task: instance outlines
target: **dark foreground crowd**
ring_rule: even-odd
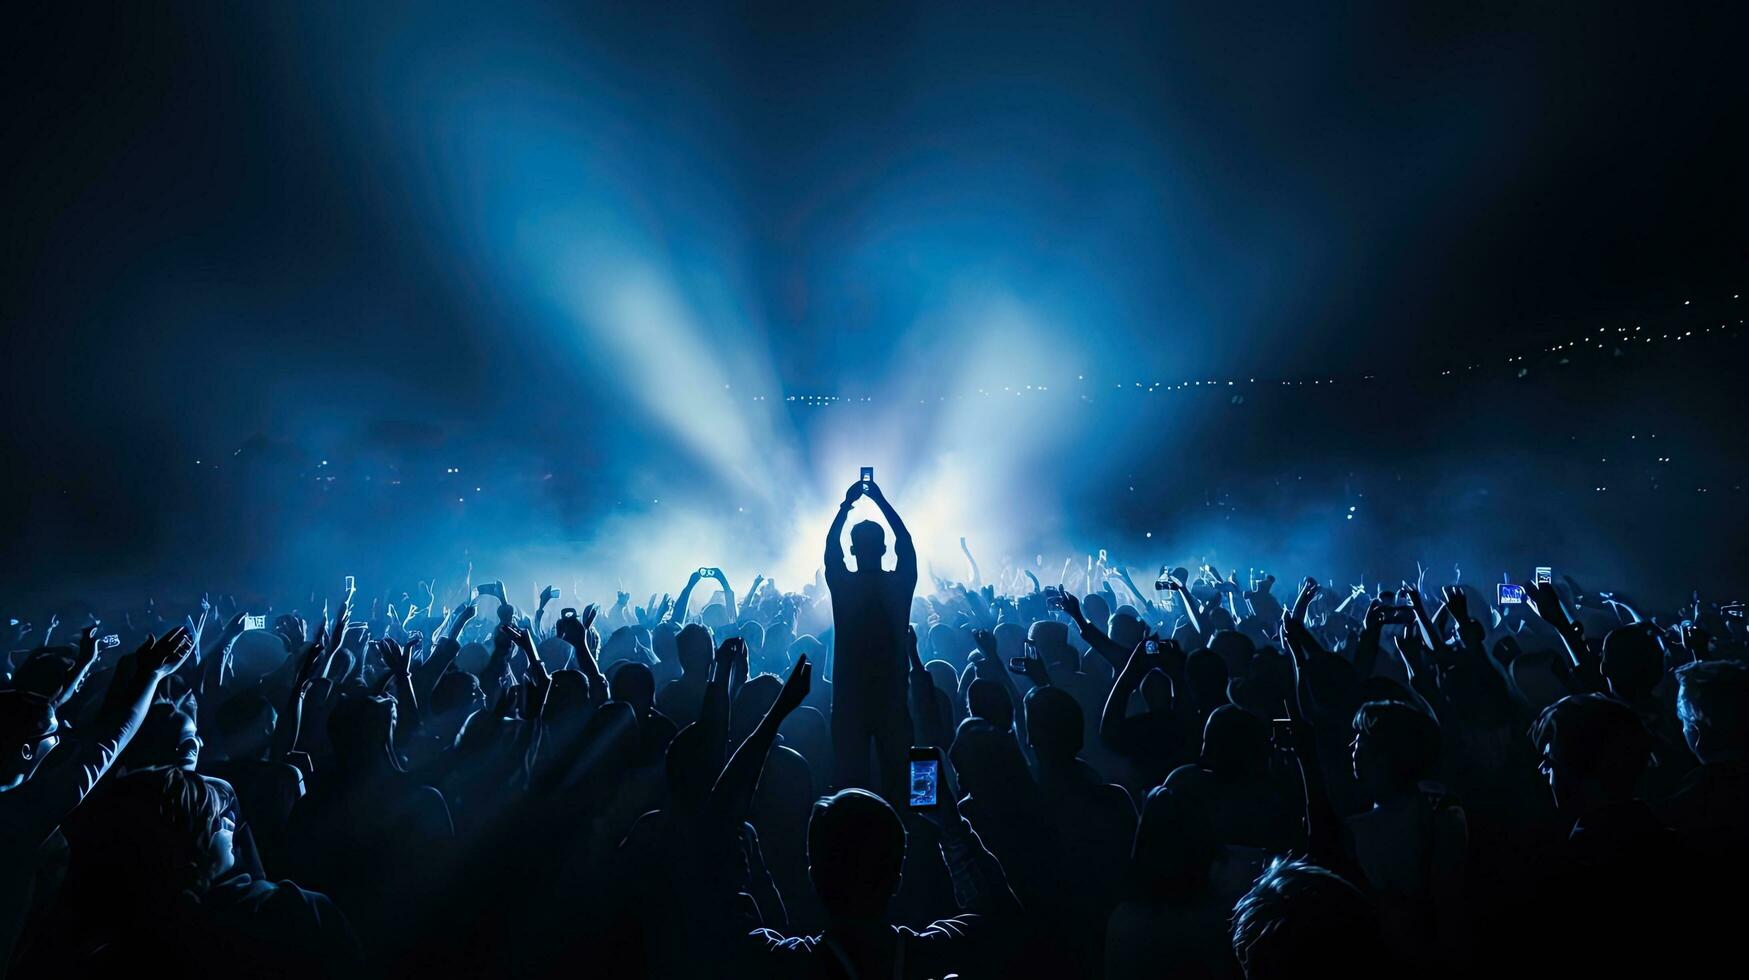
[[[365,605],[349,586],[328,605],[245,610],[210,604],[94,617],[68,640],[20,624],[0,694],[0,959],[10,976],[1115,977],[1659,974],[1732,961],[1749,829],[1749,680],[1741,606],[1700,604],[1657,615],[1618,593],[1586,594],[1571,580],[1526,583],[1524,604],[1497,606],[1495,589],[1415,580],[1380,589],[1172,568],[1141,589],[1120,569],[1077,565],[1069,588],[1041,587],[1032,569],[918,587],[918,559],[902,520],[872,483],[852,486],[828,533],[823,576],[796,592],[759,579],[740,597],[718,569],[698,568],[678,596],[565,609],[548,588],[530,616],[492,582],[443,605],[434,584]],[[915,806],[909,759],[939,758],[938,802]],[[865,494],[893,530],[892,572],[880,524],[844,525]]]

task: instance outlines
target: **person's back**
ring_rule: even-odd
[[[1103,781],[1096,769],[1076,756],[1083,743],[1082,711],[1072,696],[1054,687],[1040,687],[1028,693],[1024,703],[1027,735],[1038,761],[1039,802],[1037,851],[1056,865],[1049,878],[1059,884],[1042,897],[1035,910],[1068,928],[1063,945],[1076,962],[1096,969],[1103,951],[1105,921],[1117,900],[1120,882],[1137,826],[1134,805],[1124,788]]]
[[[1749,667],[1738,661],[1715,660],[1691,663],[1677,670],[1678,691],[1677,710],[1685,740],[1700,764],[1658,808],[1659,815],[1670,827],[1688,836],[1697,846],[1708,848],[1741,866],[1749,846]]]
[[[1223,705],[1210,714],[1205,726],[1201,764],[1180,766],[1167,777],[1164,786],[1186,795],[1205,809],[1216,829],[1217,843],[1260,848],[1281,854],[1294,842],[1297,819],[1288,791],[1269,774],[1269,729],[1267,723],[1234,705]]]
[[[231,839],[238,820],[237,800],[226,784],[179,768],[158,768],[136,771],[101,788],[67,827],[73,857],[64,893],[15,963],[14,976],[138,977],[143,963],[174,964],[179,977],[283,977],[348,976],[360,971],[359,943],[345,917],[327,897],[287,881],[272,883],[236,871]]]
[[[739,945],[740,975],[780,978],[932,978],[948,976],[1005,976],[1021,945],[1015,931],[1021,911],[999,865],[946,793],[939,812],[928,817],[941,831],[941,850],[965,914],[937,920],[921,929],[889,924],[886,914],[906,862],[906,831],[893,807],[871,793],[850,788],[815,803],[807,831],[810,868],[814,889],[827,916],[826,929],[815,935],[787,935],[771,929],[756,929]]]
[[[1413,706],[1398,701],[1373,701],[1362,704],[1353,718],[1352,771],[1371,807],[1345,820],[1348,851],[1377,900],[1384,939],[1401,960],[1427,966],[1459,963],[1468,950],[1463,884],[1468,855],[1467,817],[1455,799],[1427,779],[1440,752],[1440,731],[1437,721]]]
[[[1700,879],[1719,870],[1699,864],[1679,836],[1661,824],[1649,806],[1633,795],[1651,755],[1653,740],[1631,707],[1602,693],[1566,697],[1543,710],[1531,732],[1556,807],[1573,825],[1539,893],[1528,904],[1523,918],[1537,920],[1525,928],[1541,935],[1596,937],[1564,951],[1547,951],[1543,969],[1570,967],[1577,972],[1637,972],[1696,963],[1700,950],[1721,936],[1700,924],[1717,904],[1687,893]]]
[[[1229,875],[1217,877],[1215,870],[1223,858],[1205,813],[1189,801],[1162,787],[1148,794],[1127,868],[1123,900],[1112,912],[1106,928],[1105,964],[1107,980],[1141,980],[1160,976],[1165,968],[1185,979],[1238,977],[1239,970],[1226,929],[1234,905],[1246,889],[1228,884]]]
[[[393,742],[395,711],[393,698],[364,696],[346,699],[330,717],[328,729],[336,754],[332,765],[318,771],[307,794],[294,805],[288,829],[288,869],[301,880],[334,896],[370,939],[372,956],[392,959],[418,943],[425,915],[436,913],[447,876],[453,825],[443,793],[402,771]]]
[[[825,577],[830,590],[833,616],[833,680],[832,717],[836,783],[840,786],[867,785],[895,795],[902,791],[904,758],[909,744],[909,720],[906,711],[906,622],[917,579],[917,557],[909,532],[874,483],[852,484],[830,528],[825,551]],[[880,561],[887,548],[881,526],[865,520],[851,530],[854,572],[845,565],[840,538],[851,506],[865,493],[880,507],[895,536],[896,566],[892,573],[881,570]],[[869,741],[873,740],[881,768],[877,779],[868,774]]]

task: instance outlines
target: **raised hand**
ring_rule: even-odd
[[[1442,586],[1442,594],[1447,607],[1454,619],[1461,623],[1469,621],[1468,596],[1460,586],[1456,585]]]
[[[1533,613],[1564,635],[1577,629],[1577,625],[1568,615],[1555,588],[1549,583],[1529,583],[1523,586],[1526,597],[1526,603]]]
[[[850,485],[845,495],[844,502],[846,506],[853,504],[865,494],[864,484],[859,481]],[[868,486],[872,494],[874,485],[871,482]]]
[[[139,665],[153,674],[160,680],[174,674],[184,663],[195,646],[187,628],[179,626],[160,638],[149,636],[135,653]]]
[[[411,659],[408,651],[403,649],[395,640],[386,637],[375,644],[377,650],[390,672],[399,677],[409,676],[411,672]]]
[[[306,692],[315,679],[324,645],[319,639],[306,645],[298,659],[293,688],[297,692]]]
[[[221,633],[221,642],[226,642],[239,636],[245,631],[244,622],[247,615],[246,611],[240,610],[227,621]]]
[[[788,675],[770,712],[780,720],[786,717],[803,704],[811,689],[811,680],[812,666],[806,654],[802,654],[798,659]]]
[[[97,632],[101,624],[94,622],[81,629],[77,646],[78,666],[81,670],[97,659],[99,648],[99,643]]]
[[[458,637],[466,626],[478,612],[477,604],[470,602],[464,604],[455,611],[450,627],[449,634],[452,639]]]
[[[1318,593],[1321,587],[1315,578],[1308,576],[1302,583],[1298,596],[1290,609],[1284,611],[1284,621],[1302,625],[1311,603]]]
[[[539,596],[539,605],[542,609],[553,600],[559,596],[559,591],[556,587],[549,585],[542,590]]]
[[[998,649],[997,642],[992,631],[983,629],[973,630],[973,639],[978,649],[990,663],[995,663]]]
[[[555,622],[554,629],[556,635],[576,649],[581,649],[585,646],[589,624],[594,618],[593,611],[596,607],[592,604],[586,608],[582,617],[561,614],[560,618]]]
[[[745,641],[739,637],[728,637],[716,649],[714,659],[719,676],[725,677],[730,676],[725,672],[734,668],[737,662],[747,657],[747,647]]]
[[[1078,599],[1073,592],[1065,589],[1060,592],[1059,600],[1060,608],[1070,619],[1078,624],[1084,622],[1081,606]],[[1111,608],[1116,609],[1115,604]]]
[[[530,663],[539,663],[539,655],[530,632],[526,629],[510,624],[505,624],[500,627],[500,631],[510,644],[519,649],[528,657]]]
[[[1008,667],[1011,672],[1026,677],[1036,686],[1050,686],[1048,671],[1036,644],[1029,640],[1023,643],[1024,656],[1011,659]]]
[[[299,649],[307,642],[308,632],[307,624],[303,619],[288,613],[280,616],[274,621],[273,632],[281,636],[292,649]]]

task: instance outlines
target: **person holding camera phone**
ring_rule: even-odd
[[[889,801],[904,799],[904,774],[910,738],[910,723],[907,711],[907,667],[906,634],[909,612],[918,577],[917,555],[911,535],[873,478],[851,484],[829,529],[825,552],[825,575],[831,598],[834,629],[832,733],[837,786],[863,786],[880,791]],[[885,531],[874,521],[861,521],[850,530],[854,571],[846,566],[841,542],[847,517],[857,500],[865,496],[876,504],[895,535],[896,568],[889,572],[880,567],[886,550]],[[879,774],[868,773],[868,752],[872,740],[879,760]]]

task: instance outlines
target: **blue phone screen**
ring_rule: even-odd
[[[938,804],[938,790],[939,762],[935,760],[911,760],[910,765],[910,778],[909,807],[932,807]]]

